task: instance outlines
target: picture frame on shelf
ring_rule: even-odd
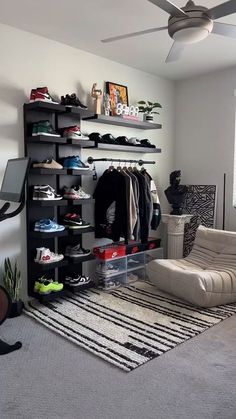
[[[128,87],[114,82],[107,81],[106,84],[106,93],[109,94],[111,102],[111,109],[110,111],[112,116],[116,116],[117,114],[116,107],[117,109],[117,104],[120,103],[124,105],[129,105],[128,94]]]

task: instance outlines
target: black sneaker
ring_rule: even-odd
[[[62,196],[56,193],[54,189],[49,185],[35,185],[33,188],[33,194],[32,199],[35,200],[44,200],[42,201],[51,200],[61,200],[62,198]]]
[[[66,214],[63,219],[63,222],[66,228],[73,229],[82,228],[86,228],[90,227],[90,223],[83,221],[79,214],[73,213],[68,213],[70,214]]]
[[[65,279],[65,284],[70,286],[73,287],[78,287],[82,286],[87,285],[90,283],[91,283],[91,279],[89,276],[85,276],[81,275],[74,273],[76,274],[71,274],[71,276],[66,276]]]
[[[73,247],[69,245],[66,247],[65,256],[67,256],[73,258],[85,257],[91,254],[91,251],[88,249],[86,249],[82,248],[80,244],[77,245]]]
[[[83,105],[79,99],[74,92],[73,94],[69,95],[70,94],[66,94],[66,96],[61,96],[61,104],[65,106],[78,107],[83,109],[87,109],[87,106]]]

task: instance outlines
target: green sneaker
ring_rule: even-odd
[[[61,136],[57,133],[56,132],[52,126],[49,120],[44,120],[33,124],[32,132],[32,136],[36,136],[41,135],[50,136],[59,137]]]
[[[48,279],[44,277],[46,276],[41,276],[43,277],[37,278],[39,279],[35,281],[34,286],[34,292],[36,292],[36,293],[40,291],[42,285],[46,282],[58,284],[58,282],[53,280],[54,279]]]
[[[45,281],[40,287],[38,292],[40,293],[38,294],[44,294],[42,295],[50,294],[52,292],[58,292],[62,290],[64,286],[64,284],[63,283],[53,282]]]

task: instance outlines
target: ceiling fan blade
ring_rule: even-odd
[[[174,42],[165,61],[167,63],[176,61],[180,58],[181,58],[183,50],[184,50],[184,44],[178,42]]]
[[[217,19],[231,14],[236,13],[236,1],[234,0],[230,0],[212,8],[207,11],[208,16],[212,19]]]
[[[168,0],[147,0],[157,6],[168,13],[172,16],[179,17],[186,17],[187,15],[183,10]]]
[[[229,37],[236,39],[236,27],[235,25],[227,24],[222,23],[214,22],[214,24],[213,28],[212,33],[217,34],[224,36]]]
[[[168,26],[164,26],[166,27],[153,28],[141,31],[130,33],[118,36],[116,36],[108,38],[101,40],[101,42],[106,43],[107,43],[124,39],[131,38],[137,36],[143,35],[160,31],[167,29],[168,29]]]

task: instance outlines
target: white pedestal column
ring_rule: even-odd
[[[179,259],[183,257],[184,230],[185,224],[190,222],[192,215],[186,214],[182,215],[178,215],[162,214],[162,222],[167,224],[167,259]]]

